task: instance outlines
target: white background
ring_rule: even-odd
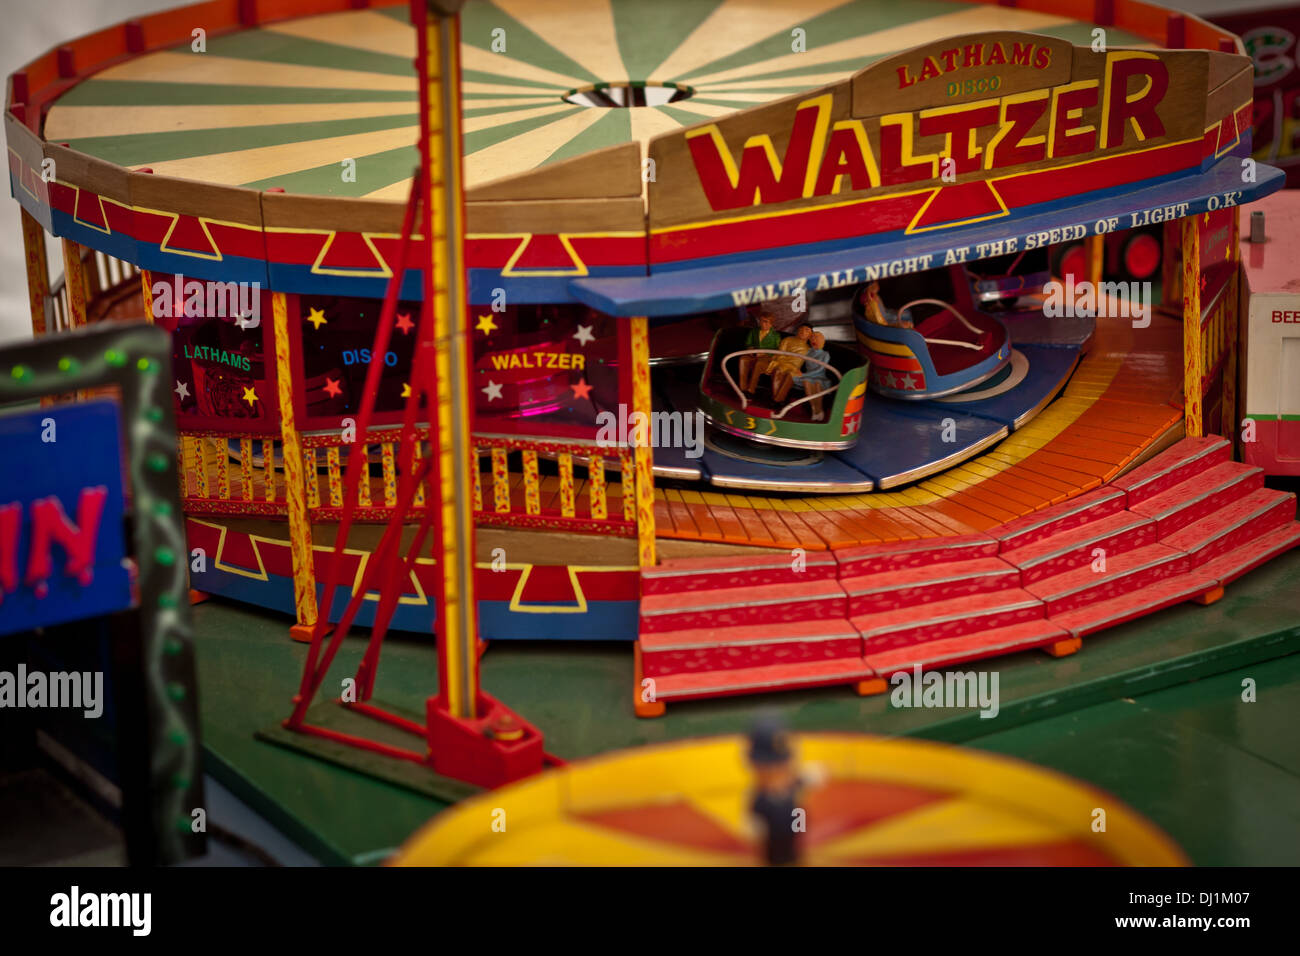
[[[0,0],[0,75],[6,83],[8,76],[51,49],[77,37],[144,14],[185,5],[187,0]],[[6,162],[0,208],[0,342],[30,336],[31,326],[18,202],[10,196]],[[62,271],[61,243],[46,237],[52,282]]]

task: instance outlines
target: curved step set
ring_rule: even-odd
[[[890,674],[915,668],[939,668],[1037,647],[1058,656],[1075,652],[1085,636],[1187,600],[1211,603],[1236,578],[1300,543],[1295,495],[1264,488],[1261,469],[1231,461],[1228,441],[1211,437],[1183,440],[1145,464],[1098,489],[981,534],[873,545],[790,557],[772,552],[752,556],[681,559],[643,572],[639,639],[636,646],[635,710],[641,717],[662,714],[666,702],[848,683],[864,694],[886,691]]]

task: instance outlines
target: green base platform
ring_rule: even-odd
[[[1161,826],[1201,865],[1300,864],[1300,739],[1292,729],[1300,697],[1300,555],[1293,551],[1231,585],[1222,601],[1208,607],[1185,604],[1087,639],[1078,655],[1057,659],[1034,651],[984,662],[999,674],[1000,713],[983,720],[976,710],[896,709],[887,695],[860,698],[844,687],[670,705],[664,717],[645,721],[632,715],[632,654],[629,646],[549,642],[492,644],[482,659],[482,686],[544,731],[548,751],[569,760],[619,748],[695,736],[744,731],[759,710],[776,711],[797,731],[844,730],[945,740],[1021,757],[1106,789]],[[202,719],[210,772],[312,854],[328,863],[372,864],[381,861],[447,802],[408,788],[255,737],[287,716],[307,649],[289,639],[286,619],[214,600],[195,607]],[[381,662],[375,697],[417,714],[437,685],[434,641],[390,637]],[[365,645],[360,631],[346,642],[328,679],[336,684],[353,673]],[[1244,679],[1255,680],[1257,702],[1242,701]]]
[[[258,731],[256,735],[259,740],[327,761],[342,767],[409,789],[437,800],[443,805],[456,802],[483,791],[480,787],[440,775],[423,765],[370,752],[318,736],[291,731],[278,722]],[[335,701],[318,701],[307,710],[305,721],[307,725],[354,735],[407,750],[422,751],[424,746],[417,738],[389,725],[350,711]],[[376,698],[373,702],[388,711],[417,722],[422,720],[418,712],[404,711]]]

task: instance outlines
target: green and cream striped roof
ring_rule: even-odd
[[[637,141],[845,78],[883,56],[946,36],[996,29],[1031,31],[1087,44],[1093,26],[1070,18],[997,6],[932,0],[469,0],[462,15],[466,184],[472,187],[621,142]],[[404,199],[416,160],[417,92],[412,63],[416,40],[404,6],[311,16],[208,39],[203,54],[184,46],[140,56],[96,74],[61,97],[46,117],[45,138],[127,168],[151,167],[157,174],[258,189],[280,187],[294,194]],[[671,106],[624,108],[575,107],[561,99],[570,90],[601,83],[637,82],[688,84],[696,94]],[[1135,35],[1109,27],[1110,45],[1151,46]],[[343,180],[341,162],[356,160],[355,182]],[[795,28],[804,30],[805,52],[792,52]],[[494,31],[504,29],[505,52],[492,52]]]

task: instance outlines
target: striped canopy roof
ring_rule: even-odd
[[[1086,45],[1093,25],[1063,16],[952,0],[664,0],[470,0],[462,14],[466,172],[469,189],[611,145],[639,141],[848,77],[889,54],[943,37],[995,29],[1028,30]],[[186,45],[138,56],[90,77],[59,98],[46,119],[45,138],[126,168],[150,167],[156,174],[257,189],[280,187],[290,193],[403,200],[416,162],[417,93],[412,64],[416,40],[404,5],[317,15],[208,38],[203,54]],[[690,86],[693,96],[668,105],[619,109],[571,105],[562,98],[576,88],[643,81]],[[1151,46],[1140,37],[1111,26],[1106,35],[1110,45]],[[340,174],[345,159],[357,160],[355,181]],[[796,28],[804,30],[805,52],[794,52]]]

